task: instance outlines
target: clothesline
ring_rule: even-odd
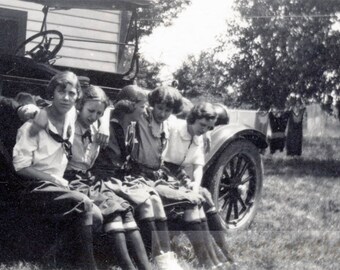
[[[263,18],[338,18],[338,16],[334,14],[304,14],[300,15],[268,15],[250,16],[242,16],[242,18],[252,19]]]

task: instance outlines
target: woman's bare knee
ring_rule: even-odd
[[[154,214],[156,218],[164,218],[166,217],[166,213],[165,212],[163,203],[161,199],[158,195],[152,195],[150,198],[151,202],[152,200],[152,205],[154,210]]]
[[[102,228],[103,222],[103,217],[99,208],[97,205],[93,204],[92,212],[93,220],[93,231],[96,232],[100,232]]]
[[[201,219],[200,216],[200,212],[197,206],[194,206],[196,207],[186,209],[184,212],[184,221],[189,222],[191,222],[196,221]]]
[[[138,207],[138,211],[139,219],[154,218],[154,213],[152,200],[148,199],[143,204]]]
[[[123,220],[114,220],[109,222],[105,224],[104,223],[103,229],[105,233],[112,232],[123,232],[125,231],[123,222],[121,221]]]
[[[206,217],[205,212],[203,207],[200,207],[199,209],[199,213],[200,219],[206,219]]]

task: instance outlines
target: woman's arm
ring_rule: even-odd
[[[17,109],[17,113],[20,119],[24,122],[31,119],[34,119],[36,115],[40,112],[40,108],[37,106],[33,104],[26,104],[28,105],[23,105],[18,107]]]
[[[195,165],[194,163],[193,168],[193,178],[192,187],[193,191],[198,192],[199,192],[199,188],[201,185],[203,174],[203,166],[201,165]]]
[[[0,106],[5,106],[7,108],[12,108],[10,109],[14,111],[17,110],[20,106],[20,104],[12,98],[8,98],[0,95]]]
[[[16,143],[13,149],[13,164],[14,168],[18,174],[24,178],[35,180],[40,180],[49,181],[54,183],[60,186],[67,187],[68,185],[68,181],[56,175],[52,175],[38,170],[33,167],[33,162],[35,153],[39,147],[39,141],[41,139],[37,133],[35,137],[29,136],[30,129],[34,123],[27,122],[18,130]],[[48,154],[46,151],[46,155]]]
[[[96,136],[96,142],[103,148],[104,148],[108,145],[109,141],[110,133],[110,119],[112,107],[108,107],[104,112],[103,116],[100,119],[100,125],[99,130]]]
[[[48,174],[31,167],[26,167],[16,172],[21,176],[22,176],[26,178],[39,180],[48,181],[52,182],[63,187],[68,187],[68,181],[60,177],[53,175]]]

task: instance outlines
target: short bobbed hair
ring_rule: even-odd
[[[122,100],[127,100],[132,102],[137,103],[143,100],[146,100],[147,96],[146,91],[138,86],[136,85],[128,85],[124,87],[123,87],[116,97],[115,101],[118,102]]]
[[[128,85],[123,88],[118,94],[115,100],[113,113],[117,116],[124,114],[129,114],[134,112],[135,110],[135,105],[140,102],[143,101],[147,102],[147,91],[141,88],[136,85]]]
[[[46,98],[49,99],[53,98],[54,92],[57,87],[58,86],[62,86],[66,88],[68,84],[75,88],[78,96],[77,99],[80,99],[82,95],[82,92],[79,80],[77,76],[72,72],[68,71],[64,71],[55,75],[50,81],[47,87],[46,94]]]
[[[110,101],[103,89],[98,86],[90,85],[82,88],[82,97],[78,100],[77,107],[78,110],[81,110],[86,102],[89,101],[99,101],[103,103],[105,108],[105,109],[110,105]]]
[[[193,107],[194,106],[192,102],[188,99],[184,97],[182,99],[183,104],[182,109],[177,115],[176,113],[176,117],[182,119],[186,119],[189,113]]]
[[[187,123],[190,124],[194,124],[196,120],[203,119],[212,120],[216,120],[217,118],[217,113],[215,109],[213,104],[206,102],[201,102],[203,103],[196,104],[190,111],[187,117]]]
[[[157,104],[164,104],[167,108],[171,108],[172,109],[174,114],[181,112],[183,104],[182,96],[179,91],[175,88],[168,86],[160,86],[155,89],[149,93],[148,98],[149,103],[151,107],[153,107]]]
[[[33,104],[36,105],[35,99],[34,99],[33,95],[29,94],[31,93],[23,92],[19,92],[15,97],[14,99],[21,105]]]

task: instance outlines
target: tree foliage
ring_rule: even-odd
[[[154,6],[139,10],[139,16],[138,14],[139,20],[139,32],[140,36],[150,35],[153,29],[157,27],[162,25],[167,26],[171,25],[173,19],[177,17],[190,3],[191,5],[191,0],[158,0]]]
[[[235,7],[240,13],[243,22],[236,21],[232,22],[225,39],[234,36],[233,42],[238,52],[234,56],[229,64],[228,73],[229,79],[238,93],[238,98],[257,107],[282,106],[286,97],[291,92],[299,93],[306,98],[317,96],[322,92],[330,92],[335,89],[339,91],[340,85],[339,65],[340,61],[340,32],[333,27],[339,20],[336,13],[340,11],[340,2],[336,0],[274,0],[270,1],[264,0],[238,0]],[[222,51],[226,48],[223,42],[218,50]]]
[[[178,81],[178,88],[183,91],[186,96],[190,97],[205,96],[209,95],[217,98],[224,99],[227,94],[227,88],[228,82],[226,78],[224,63],[215,58],[213,52],[204,51],[197,57],[191,55],[186,59],[178,70],[173,74],[175,79]]]
[[[160,81],[159,75],[161,68],[165,65],[162,63],[152,63],[148,61],[142,57],[140,57],[139,60],[139,71],[137,77],[137,81],[136,81],[138,85],[146,89],[153,89],[159,85],[161,84],[161,79]]]
[[[138,36],[140,37],[152,34],[153,29],[157,27],[162,25],[167,26],[171,25],[172,21],[190,4],[191,4],[191,0],[174,0],[170,1],[166,0],[158,0],[154,6],[138,10]],[[141,56],[139,56],[139,71],[137,77],[137,83],[141,86],[148,89],[152,89],[161,84],[161,80],[159,78],[159,74],[164,64],[160,63],[151,63]]]

